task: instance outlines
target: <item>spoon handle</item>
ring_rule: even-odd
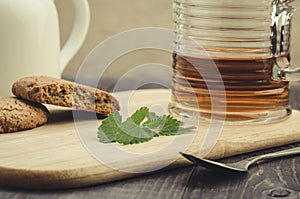
[[[252,163],[256,162],[260,160],[270,159],[278,157],[287,156],[291,155],[298,154],[300,153],[300,147],[293,147],[295,148],[286,149],[274,152],[261,155],[256,156],[251,158],[252,159],[251,162]]]

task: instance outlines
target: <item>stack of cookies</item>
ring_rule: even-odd
[[[31,77],[27,77],[17,80],[12,87],[12,92],[17,97],[0,97],[0,133],[6,133],[35,128],[44,124],[48,121],[49,112],[43,104],[50,104],[65,107],[69,107],[75,110],[81,110],[90,112],[94,112],[97,114],[106,116],[114,111],[120,109],[118,101],[110,94],[104,91],[94,88],[65,80],[43,76],[35,76]]]

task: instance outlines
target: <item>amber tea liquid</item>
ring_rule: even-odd
[[[172,96],[169,111],[174,115],[178,115],[195,118],[224,121],[235,124],[252,124],[273,122],[288,118],[291,113],[289,106],[289,84],[280,75],[279,70],[290,66],[289,62],[290,48],[291,18],[298,5],[298,1],[248,0],[241,0],[237,1],[231,0],[173,0],[173,25],[174,29],[173,50],[174,54]],[[214,72],[213,68],[219,69]]]
[[[290,113],[289,104],[289,86],[288,82],[278,81],[271,80],[272,70],[275,63],[273,58],[215,58],[213,61],[209,58],[186,56],[175,54],[173,56],[173,68],[174,72],[172,90],[172,99],[170,105],[170,111],[175,114],[190,117],[195,117],[195,113],[202,118],[210,119],[212,111],[211,94],[213,94],[217,104],[214,108],[213,112],[221,118],[225,117],[225,121],[232,122],[238,121],[241,122],[261,121],[284,118]],[[214,74],[214,72],[204,70],[210,67],[217,67],[219,74]]]

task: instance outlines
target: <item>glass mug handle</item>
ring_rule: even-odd
[[[290,33],[291,21],[294,13],[300,6],[300,0],[275,0],[273,3],[273,13],[272,20],[273,18],[272,31],[272,52],[275,59],[276,63],[273,69],[273,74],[272,76],[273,80],[290,81],[300,81],[300,68],[295,68],[291,66],[290,61]]]

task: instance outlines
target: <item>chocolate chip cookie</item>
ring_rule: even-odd
[[[76,110],[82,110],[91,112],[95,112],[101,115],[107,115],[111,113],[115,110],[119,110],[120,109],[118,101],[110,94],[102,90],[79,84],[70,81],[44,76],[34,76],[30,77],[26,77],[18,80],[13,84],[12,89],[13,94],[18,97],[28,100],[41,103],[49,104],[66,107],[71,107]]]
[[[25,100],[19,99],[12,97],[6,97],[0,96],[0,133],[7,133],[30,129],[40,126],[46,123],[48,119],[49,112],[46,107],[39,103],[32,102]]]

